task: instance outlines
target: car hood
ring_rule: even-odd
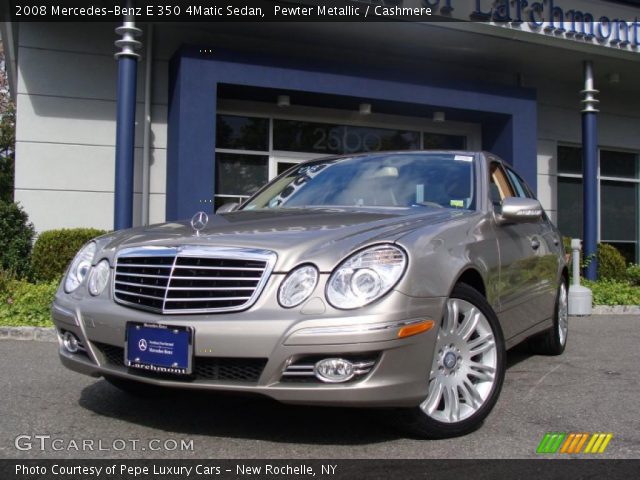
[[[115,232],[103,238],[101,245],[105,257],[113,257],[119,249],[146,245],[165,246],[196,245],[257,248],[274,251],[278,256],[274,271],[286,272],[302,262],[313,262],[323,271],[331,271],[338,262],[355,250],[373,243],[392,242],[415,229],[433,226],[435,231],[447,221],[460,220],[473,212],[459,210],[424,207],[404,208],[341,208],[306,208],[232,212],[220,215],[211,215],[207,226],[197,234],[188,221],[166,223]]]

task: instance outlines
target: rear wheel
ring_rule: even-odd
[[[400,410],[397,416],[404,427],[425,438],[446,438],[468,433],[478,428],[496,403],[502,386],[505,370],[505,351],[503,338],[496,314],[483,296],[467,284],[458,284],[447,301],[446,310],[439,329],[429,378],[425,379],[429,385],[427,398],[417,407]]]
[[[535,353],[545,355],[559,355],[563,353],[565,349],[568,335],[568,296],[566,283],[563,278],[558,290],[554,313],[553,326],[548,330],[537,336],[530,339],[529,343],[531,350]]]

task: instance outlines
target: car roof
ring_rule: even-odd
[[[389,150],[387,151],[363,152],[348,154],[344,154],[325,156],[308,160],[302,163],[323,160],[329,160],[345,158],[354,158],[367,156],[390,155],[406,155],[429,154],[454,154],[478,157],[484,157],[488,155],[496,156],[495,155],[484,151],[470,150]]]

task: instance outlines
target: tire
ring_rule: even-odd
[[[533,353],[553,356],[562,354],[566,346],[568,334],[568,295],[566,283],[563,278],[559,287],[556,299],[554,312],[553,325],[551,328],[541,334],[534,337],[529,340],[529,346]]]
[[[105,375],[104,378],[108,383],[129,395],[140,398],[158,398],[167,396],[173,392],[169,389],[145,383],[109,375]]]
[[[430,376],[428,397],[417,407],[397,410],[394,420],[402,427],[421,438],[437,439],[453,437],[470,433],[479,427],[495,405],[501,390],[505,373],[505,346],[502,332],[496,314],[483,296],[467,284],[457,284],[447,302],[447,306],[439,329]]]

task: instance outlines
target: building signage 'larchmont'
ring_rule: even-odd
[[[640,50],[640,26],[637,9],[604,2],[586,2],[577,0],[360,0],[364,3],[404,5],[413,4],[432,8],[433,14],[461,20],[468,20],[494,23],[512,29],[570,39],[624,50],[635,51]]]

